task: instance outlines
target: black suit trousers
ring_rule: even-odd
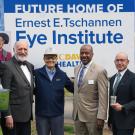
[[[134,129],[117,129],[114,124],[112,127],[113,135],[133,135],[134,133]]]
[[[1,119],[1,126],[3,135],[31,135],[31,126],[30,121],[26,122],[14,122],[14,128],[12,129],[8,129],[5,125],[5,119],[3,116]]]

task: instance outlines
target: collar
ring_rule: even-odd
[[[86,66],[84,67],[88,68],[92,65],[93,61],[91,61],[86,65],[85,65],[82,63],[81,62],[81,67]]]
[[[122,75],[120,76],[123,76],[127,70],[127,67],[126,69],[120,72],[119,73]],[[117,72],[116,76],[118,74],[118,72]]]
[[[54,69],[49,69],[46,65],[45,67],[46,71],[50,73],[55,72],[56,72],[56,68],[54,66]]]

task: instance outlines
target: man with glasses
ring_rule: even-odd
[[[51,135],[64,135],[64,87],[71,92],[73,92],[73,84],[64,72],[62,70],[61,71],[57,65],[57,53],[55,49],[50,47],[45,50],[44,59],[43,57],[45,65],[44,66],[40,68],[35,70],[35,83],[36,87],[35,92],[35,102],[36,110],[35,108],[36,114],[36,124],[38,135],[50,135],[51,132]]]
[[[135,126],[135,74],[128,70],[127,67],[129,63],[128,56],[126,53],[121,52],[116,55],[114,63],[115,63],[116,68],[118,71],[110,80],[110,98],[109,115],[108,126],[112,129],[113,133],[113,135],[133,135],[134,130]],[[111,103],[112,101],[112,97],[116,97],[115,102]]]

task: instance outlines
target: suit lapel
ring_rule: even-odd
[[[22,70],[15,57],[13,57],[13,62],[15,67],[20,75],[26,83],[30,84]],[[31,76],[31,78],[32,78],[32,77]]]
[[[89,67],[83,79],[82,84],[79,88],[80,91],[81,87],[83,87],[83,86],[86,81],[88,77],[89,79],[89,75],[90,77],[93,72],[95,67],[95,64],[93,62]],[[79,73],[81,66],[80,67],[78,73]],[[87,81],[87,83],[88,83],[88,82]]]
[[[45,78],[46,78],[50,81],[49,77],[45,68],[45,66],[43,66],[40,71],[41,74],[45,76]]]
[[[79,89],[78,86],[78,78],[79,72],[81,68],[81,63],[80,65],[76,67],[75,72],[75,83],[76,81],[75,85],[76,83],[76,88]]]
[[[117,92],[118,93],[121,86],[121,85],[125,85],[124,84],[128,78],[128,70],[127,70],[120,81],[120,83],[118,85],[116,94],[117,96]]]
[[[31,86],[33,86],[34,79],[33,74],[33,72],[34,68],[33,70],[34,66],[32,69],[32,66],[27,62],[26,61],[26,65],[30,73],[31,77]],[[24,75],[26,79],[27,79],[25,75]],[[27,81],[29,82],[28,79]],[[23,72],[23,74],[24,74],[24,73]]]
[[[116,75],[116,74],[111,78],[110,83],[110,95],[113,95],[113,85]]]
[[[93,62],[89,67],[84,77],[83,82],[84,83],[86,79],[87,81],[87,78],[91,78],[90,77],[93,73],[95,69],[95,64]]]

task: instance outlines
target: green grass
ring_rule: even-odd
[[[73,96],[73,93],[72,93],[65,89],[65,96],[69,97],[67,96]]]
[[[64,127],[65,135],[73,135],[74,131],[73,125],[65,124]]]
[[[0,135],[2,135],[2,132],[0,127]]]

